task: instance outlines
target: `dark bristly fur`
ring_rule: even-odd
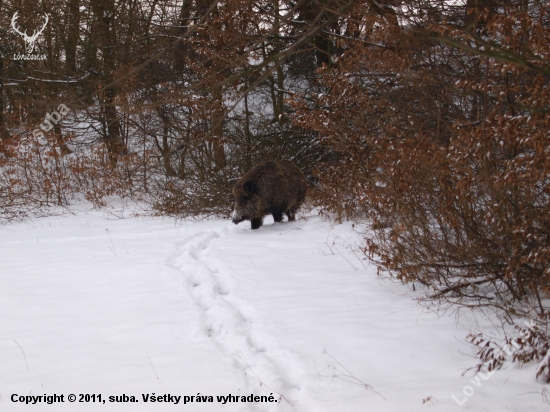
[[[289,160],[282,160],[278,162],[269,161],[261,163],[251,170],[238,180],[233,189],[233,193],[235,197],[235,206],[233,214],[233,223],[237,224],[245,220],[250,220],[252,229],[258,229],[263,223],[263,217],[272,213],[275,222],[282,222],[283,214],[287,215],[289,221],[294,221],[296,212],[303,202],[306,194],[306,178],[300,169]]]

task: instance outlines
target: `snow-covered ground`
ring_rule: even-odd
[[[251,231],[248,221],[236,226],[227,220],[175,223],[171,219],[127,217],[127,212],[88,211],[85,206],[71,214],[0,226],[0,411],[312,411],[397,411],[549,411],[543,385],[535,381],[534,365],[519,370],[512,364],[485,379],[461,372],[477,363],[464,339],[472,325],[471,318],[430,312],[417,304],[409,287],[379,279],[375,270],[354,250],[361,241],[351,223],[333,224],[313,214],[296,222],[275,224],[269,218],[260,230]],[[64,403],[25,405],[25,396],[63,395]],[[218,402],[217,397],[230,395],[264,397],[278,402]],[[171,395],[172,404],[144,402],[143,395],[157,396]],[[134,396],[138,403],[110,403],[109,396]],[[80,394],[101,395],[102,402],[78,402]],[[214,402],[196,402],[199,393]],[[78,395],[75,404],[68,401],[69,393]]]

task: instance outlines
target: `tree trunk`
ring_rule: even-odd
[[[223,141],[223,129],[225,113],[223,108],[222,91],[222,87],[217,85],[213,89],[213,95],[214,103],[218,108],[214,114],[211,134],[212,136],[213,150],[214,160],[216,171],[225,168],[226,162],[225,151]]]
[[[118,91],[115,85],[111,85],[114,79],[114,60],[113,51],[116,46],[116,41],[114,31],[115,26],[112,19],[115,12],[115,7],[114,0],[92,0],[91,5],[97,20],[97,38],[102,54],[102,64],[100,77],[102,90],[100,90],[99,96],[104,126],[104,134],[102,137],[107,148],[112,165],[116,165],[118,160],[118,156],[127,152],[126,146],[122,137],[120,122],[115,103]]]
[[[69,0],[68,6],[67,25],[67,36],[65,44],[66,62],[66,66],[68,74],[74,74],[76,71],[76,52],[79,35],[80,15],[80,0]]]

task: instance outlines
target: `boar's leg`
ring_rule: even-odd
[[[295,215],[297,208],[293,208],[295,207],[292,208],[286,212],[287,217],[289,222],[291,221],[295,221]]]
[[[277,208],[273,208],[271,211],[271,213],[273,217],[275,222],[282,222],[283,220],[283,213],[284,209]]]
[[[263,218],[255,218],[251,220],[251,228],[253,229],[257,229],[261,227],[263,223]]]
[[[283,218],[283,214],[281,213],[274,213],[272,214],[275,222],[282,222]]]

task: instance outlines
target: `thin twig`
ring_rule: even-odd
[[[327,355],[343,369],[348,373],[346,374],[342,373],[342,371],[338,370],[333,364],[333,369],[339,372],[341,375],[333,375],[346,382],[363,386],[365,389],[370,390],[382,397],[385,401],[387,399],[383,395],[376,391],[374,389],[372,386],[367,384],[355,376],[344,366],[331,355],[330,355],[326,349],[322,353]],[[351,381],[346,379],[342,379],[342,377],[349,378],[354,381]]]
[[[337,246],[334,246],[335,248],[346,261],[356,270],[358,270],[358,268],[353,265],[340,251],[335,247]]]
[[[358,259],[365,269],[367,269],[362,260],[358,257],[356,253],[353,249],[353,248],[351,249],[354,254],[356,257]]]
[[[254,263],[250,255],[247,256],[250,258],[250,259],[252,263],[255,270],[256,270],[255,264]]]
[[[115,256],[116,257],[117,257],[114,246],[114,244],[110,235],[108,228],[105,229],[108,234],[109,238],[111,242],[111,246],[106,242],[109,248],[113,253]]]
[[[289,405],[294,406],[283,394],[275,390],[271,387],[265,384],[252,368],[251,368],[249,364],[244,356],[241,351],[237,351],[237,353],[239,357],[244,362],[247,367],[254,375],[257,380],[261,384],[259,385],[264,386],[273,392],[279,395],[281,399],[284,399]]]
[[[156,371],[156,370],[153,365],[149,356],[148,355],[148,359],[151,366],[155,374],[158,381],[160,382],[160,380]]]
[[[25,353],[23,349],[20,344],[15,340],[17,339],[13,339],[16,344],[18,345],[21,350],[23,354],[26,365],[27,370],[29,369],[28,366],[28,365]]]

